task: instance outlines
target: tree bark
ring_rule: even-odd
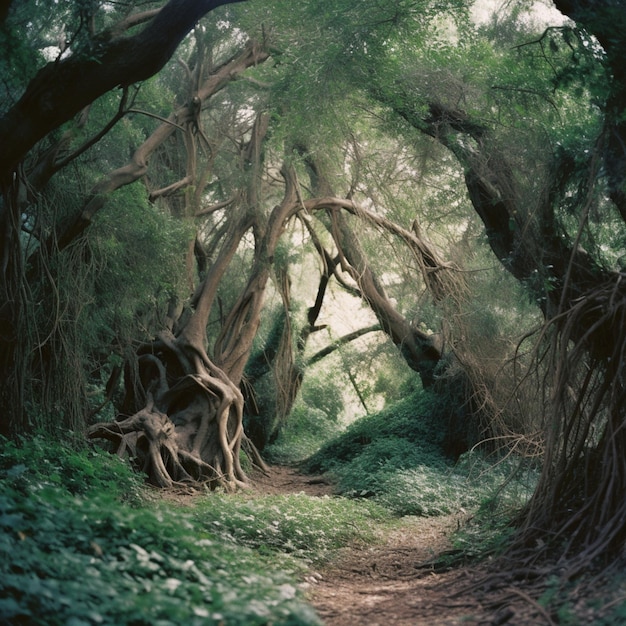
[[[4,188],[9,184],[12,172],[35,144],[53,130],[69,120],[86,106],[102,95],[118,87],[123,87],[148,79],[160,70],[170,58],[180,43],[200,18],[215,8],[244,0],[170,0],[139,34],[128,37],[111,37],[107,32],[95,37],[89,50],[79,50],[69,57],[47,64],[33,78],[22,97],[0,120],[0,144],[3,148],[0,154],[0,182]]]

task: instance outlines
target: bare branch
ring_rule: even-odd
[[[310,357],[307,361],[307,367],[313,365],[343,346],[363,336],[372,332],[378,332],[383,330],[380,324],[376,324],[362,328],[347,334],[336,340]]]

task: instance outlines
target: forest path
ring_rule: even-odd
[[[483,607],[464,589],[471,587],[471,574],[461,571],[437,573],[426,564],[450,547],[450,536],[461,520],[457,516],[440,517],[406,517],[379,542],[368,545],[353,545],[345,547],[334,561],[318,570],[320,575],[309,576],[307,597],[327,626],[452,626],[460,624],[534,623],[530,622],[509,621],[492,613],[487,616]],[[333,487],[321,478],[301,474],[294,467],[270,467],[270,476],[255,476],[255,489],[263,493],[282,494],[303,492],[312,496],[332,495]],[[459,597],[452,597],[459,590]]]

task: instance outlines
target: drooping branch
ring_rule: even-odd
[[[340,266],[342,258],[341,254],[332,255],[325,247],[320,240],[310,221],[310,216],[307,214],[299,214],[300,219],[304,222],[315,248],[322,263],[322,271],[315,302],[309,309],[307,315],[308,324],[311,329],[315,328],[316,321],[320,313],[326,291],[330,281],[333,277],[345,291],[357,298],[364,298],[358,287],[353,283],[348,281],[342,274],[340,270]]]
[[[364,298],[376,316],[382,328],[398,348],[409,366],[419,374],[425,387],[431,386],[434,382],[435,369],[442,355],[435,344],[432,337],[414,326],[402,315],[397,310],[390,300],[382,284],[370,266],[358,239],[342,213],[333,212],[331,223],[331,233],[337,246],[342,252],[345,259],[343,269],[349,272],[359,286]]]
[[[546,326],[549,349],[546,353],[550,395],[546,410],[544,458],[538,483],[531,499],[519,516],[520,531],[512,547],[512,553],[528,567],[540,562],[557,549],[559,567],[565,579],[578,575],[592,563],[612,562],[621,554],[626,538],[623,521],[626,511],[623,495],[626,484],[626,434],[624,412],[626,401],[626,292],[612,279],[595,288]],[[586,337],[581,340],[580,328],[587,328]],[[596,320],[590,328],[589,319]],[[589,350],[596,344],[599,349]]]
[[[385,217],[367,209],[351,200],[333,197],[312,198],[303,202],[303,206],[309,212],[324,210],[338,211],[342,210],[362,218],[372,225],[397,237],[405,243],[412,252],[424,279],[435,301],[453,293],[461,294],[466,291],[466,287],[457,267],[453,264],[442,260],[432,244],[422,236],[417,219],[413,223],[413,231],[408,230]]]
[[[180,124],[195,120],[197,106],[196,102],[188,102],[170,115],[167,121],[162,122],[134,153],[129,163],[113,171],[103,180],[95,185],[80,211],[58,236],[58,245],[62,249],[70,243],[91,224],[94,216],[104,205],[109,195],[119,188],[133,183],[146,174],[150,157],[176,130]],[[221,90],[235,77],[246,69],[267,59],[269,54],[253,42],[248,42],[242,51],[238,52],[216,69],[203,83],[196,96],[198,102],[203,103]],[[172,188],[178,189],[184,185],[180,180]]]
[[[8,184],[11,172],[36,143],[102,95],[120,86],[124,87],[147,79],[159,71],[170,58],[180,43],[200,18],[217,7],[243,0],[170,0],[139,33],[128,37],[117,36],[111,31],[95,37],[89,51],[78,51],[69,57],[47,64],[33,78],[22,97],[0,120],[0,143],[3,147],[0,157],[0,183]]]
[[[469,199],[484,225],[489,244],[500,263],[520,282],[528,284],[538,275],[550,288],[536,295],[547,318],[557,314],[562,303],[571,303],[607,277],[603,269],[589,262],[587,254],[579,247],[571,246],[569,241],[561,236],[554,209],[561,196],[563,181],[557,171],[548,183],[554,187],[536,199],[541,205],[529,207],[525,204],[514,169],[492,139],[492,134],[486,126],[471,119],[466,113],[437,104],[430,104],[428,116],[423,116],[406,101],[393,107],[399,115],[421,132],[431,137],[450,150],[463,168]]]
[[[327,226],[338,250],[339,263],[342,269],[349,274],[357,286],[362,298],[366,301],[377,318],[381,327],[398,348],[409,366],[419,374],[425,387],[431,386],[435,379],[435,369],[441,357],[441,353],[435,338],[422,331],[400,314],[388,296],[381,281],[372,269],[363,250],[359,239],[343,214],[345,212],[351,213],[401,238],[422,261],[419,266],[424,270],[435,262],[436,257],[432,248],[424,245],[417,233],[408,231],[387,219],[361,207],[351,200],[332,197],[332,187],[323,171],[322,165],[307,156],[306,161],[313,190],[328,194],[327,196],[301,201],[302,206],[310,212],[324,210],[330,213],[330,222]],[[306,150],[300,147],[301,153],[306,154]],[[428,284],[429,277],[426,273],[425,278]],[[423,261],[424,255],[429,260]]]

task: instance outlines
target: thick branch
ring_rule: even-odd
[[[343,346],[369,333],[383,330],[380,324],[376,324],[356,330],[341,337],[311,356],[307,361],[307,367],[312,366],[313,365]]]
[[[109,195],[114,191],[138,180],[146,174],[150,157],[179,127],[180,120],[189,120],[196,105],[192,101],[179,108],[153,132],[135,152],[129,163],[109,173],[107,177],[94,186],[80,213],[58,236],[58,244],[61,249],[65,247],[89,226],[95,215],[104,205]],[[268,59],[268,53],[262,50],[253,42],[249,42],[242,51],[233,56],[213,72],[204,82],[196,94],[201,103],[210,98],[226,86],[235,76],[251,66]]]
[[[30,83],[22,98],[0,120],[0,180],[7,184],[14,169],[32,147],[50,132],[69,120],[86,106],[102,95],[119,86],[123,87],[147,79],[159,71],[171,57],[179,44],[200,18],[217,7],[243,0],[170,0],[142,31],[133,36],[108,39],[104,37],[96,38],[92,49],[86,53],[78,52],[62,60],[49,63],[40,70]]]

